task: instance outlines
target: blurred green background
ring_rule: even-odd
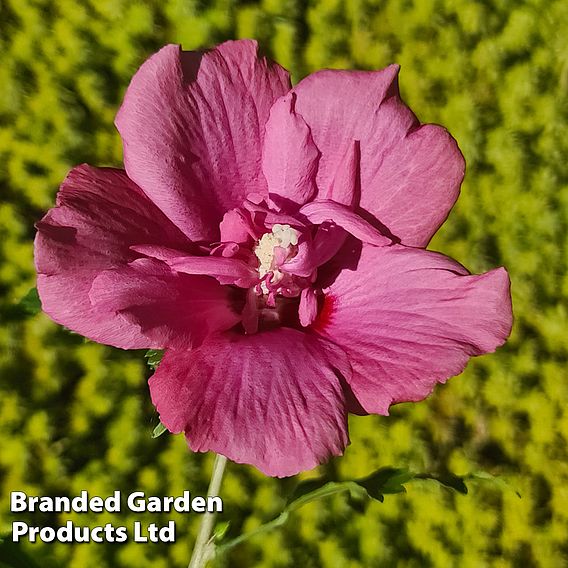
[[[401,64],[401,94],[423,122],[440,122],[457,138],[469,164],[461,199],[431,245],[479,272],[504,264],[511,272],[516,323],[510,342],[496,354],[472,361],[463,375],[452,380],[422,404],[395,406],[390,417],[351,418],[352,443],[344,457],[325,467],[338,476],[361,476],[384,465],[408,466],[417,470],[465,473],[480,469],[503,476],[523,494],[473,484],[467,497],[423,481],[410,484],[407,495],[391,496],[358,514],[340,497],[303,508],[285,528],[234,550],[226,566],[393,567],[568,566],[568,327],[567,323],[568,101],[568,5],[565,1],[443,0],[180,0],[129,2],[121,0],[0,0],[0,535],[10,532],[9,491],[20,490],[42,495],[76,495],[82,488],[99,495],[142,489],[150,494],[178,495],[186,488],[199,495],[205,492],[213,457],[188,454],[182,436],[150,437],[157,418],[149,401],[146,367],[141,352],[127,353],[90,343],[54,325],[42,314],[22,320],[14,303],[35,284],[32,256],[33,223],[52,205],[59,182],[74,164],[121,165],[121,144],[112,122],[130,77],[145,58],[166,42],[179,42],[187,49],[205,47],[235,36],[257,38],[266,52],[292,71],[295,81],[321,67],[374,69],[395,61]],[[176,514],[178,541],[173,545],[26,545],[41,567],[186,567],[199,516]],[[232,535],[276,516],[293,482],[266,478],[250,467],[230,465],[222,492]],[[70,518],[80,524],[130,525],[141,516],[128,512],[121,515],[17,515],[18,520],[55,526]],[[142,521],[167,521],[169,515],[142,516]]]

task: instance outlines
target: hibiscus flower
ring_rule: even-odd
[[[271,476],[290,476],[342,453],[348,442],[347,413],[387,414],[391,404],[424,399],[437,384],[462,371],[470,357],[494,351],[509,336],[512,320],[508,273],[502,268],[474,276],[456,261],[424,249],[455,203],[464,174],[464,159],[454,139],[439,125],[422,125],[399,98],[396,64],[375,72],[322,70],[293,86],[285,69],[258,56],[254,41],[232,41],[205,52],[186,52],[170,44],[148,59],[133,78],[115,122],[123,141],[125,170],[81,165],[70,172],[58,192],[56,205],[39,223],[35,247],[38,287],[44,311],[57,322],[95,341],[125,349],[156,348],[167,350],[150,383],[151,396],[163,423],[172,433],[184,432],[191,450],[217,452],[236,462],[252,464]]]

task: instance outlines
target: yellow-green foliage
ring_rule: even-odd
[[[149,400],[142,353],[127,353],[84,342],[39,315],[22,323],[12,304],[34,284],[32,256],[33,223],[51,206],[59,182],[70,167],[83,161],[98,165],[121,164],[121,145],[112,122],[130,77],[145,57],[169,40],[189,48],[205,47],[232,37],[256,37],[267,52],[292,69],[295,80],[320,67],[376,68],[398,61],[402,95],[424,122],[441,122],[456,136],[467,159],[468,171],[460,200],[432,245],[478,272],[505,264],[511,272],[516,323],[510,343],[496,354],[473,361],[462,376],[437,389],[428,402],[394,408],[390,417],[351,418],[351,444],[345,457],[326,467],[339,476],[361,476],[383,465],[408,466],[417,470],[466,472],[481,469],[506,476],[524,497],[473,483],[468,497],[422,482],[411,485],[407,495],[387,497],[384,504],[372,503],[363,515],[352,510],[343,497],[306,507],[281,531],[233,550],[226,566],[402,567],[561,566],[568,562],[568,375],[567,253],[568,169],[568,8],[564,0],[248,0],[84,0],[0,0],[0,292],[0,534],[9,531],[8,492],[19,489],[34,494],[109,494],[115,489],[174,495],[188,488],[197,494],[205,492],[212,457],[188,454],[182,436],[149,437],[157,421]],[[198,516],[176,514],[178,541],[173,545],[27,545],[27,549],[43,566],[81,568],[186,566]],[[292,482],[267,479],[250,467],[230,465],[224,486],[225,512],[233,533],[254,527],[277,514]],[[130,525],[139,515],[126,513],[120,516],[30,514],[25,519],[34,524],[58,524],[70,518],[78,523]],[[167,521],[166,513],[141,520]]]

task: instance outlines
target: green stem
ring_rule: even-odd
[[[211,559],[214,553],[214,545],[211,541],[211,536],[216,516],[215,512],[210,513],[206,511],[203,515],[194,548],[188,568],[204,568],[209,560]],[[207,493],[207,497],[218,496],[227,460],[224,456],[216,455],[212,473],[211,479]]]
[[[283,525],[288,521],[290,514],[313,501],[344,492],[361,495],[365,494],[364,490],[353,483],[345,482],[342,484],[331,482],[324,487],[316,491],[301,497],[288,505],[279,516],[249,532],[239,536],[222,545],[217,548],[217,552],[220,556],[229,550],[253,537],[270,531]]]
[[[218,548],[218,552],[222,554],[245,541],[249,540],[251,538],[260,534],[268,532],[285,524],[288,519],[289,513],[286,509],[277,517],[271,521],[261,525],[255,529],[245,534],[243,534],[233,539],[226,544],[222,545]]]

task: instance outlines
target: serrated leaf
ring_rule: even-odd
[[[414,478],[414,474],[406,468],[383,467],[362,479],[355,480],[356,483],[365,489],[369,497],[377,500],[383,503],[385,494],[390,494],[405,493],[406,489],[403,484]]]
[[[336,493],[349,491],[351,499],[360,501],[367,496],[382,502],[385,494],[394,494],[407,492],[403,484],[413,479],[414,474],[405,468],[384,467],[361,479],[338,481],[330,481],[324,478],[306,480],[298,484],[288,499],[286,509],[291,511],[308,502]]]
[[[36,287],[30,289],[27,293],[18,303],[18,307],[25,313],[29,315],[35,315],[42,311],[41,301]]]
[[[156,438],[160,436],[165,432],[167,431],[167,429],[160,421],[159,423],[153,430],[152,434],[152,438]]]
[[[414,473],[407,468],[383,467],[360,479],[341,481],[332,481],[326,478],[309,479],[298,484],[290,496],[283,511],[277,517],[249,532],[239,536],[219,546],[216,552],[220,555],[248,540],[261,534],[266,533],[287,523],[291,513],[313,501],[341,493],[349,492],[349,504],[357,511],[364,512],[370,499],[374,499],[382,503],[385,495],[407,492],[404,484],[417,479],[423,479],[435,482],[466,495],[469,489],[465,483],[467,479],[490,480],[504,487],[511,488],[505,481],[484,472],[477,472],[462,476],[451,473],[438,474],[428,473]]]
[[[239,536],[219,546],[216,552],[220,555],[251,538],[270,531],[283,525],[288,521],[291,513],[313,501],[344,492],[349,492],[348,498],[352,508],[363,513],[370,498],[383,502],[385,494],[398,494],[406,492],[405,483],[418,479],[434,481],[465,495],[468,491],[466,479],[487,480],[494,482],[503,487],[511,488],[504,480],[483,472],[477,472],[462,476],[447,472],[443,474],[423,473],[415,473],[406,468],[385,467],[377,470],[366,477],[354,480],[334,481],[324,478],[311,479],[299,483],[291,494],[283,511],[279,516],[249,532]]]
[[[155,371],[159,364],[163,356],[164,350],[159,350],[151,349],[146,352],[144,356],[148,365],[151,369]]]

